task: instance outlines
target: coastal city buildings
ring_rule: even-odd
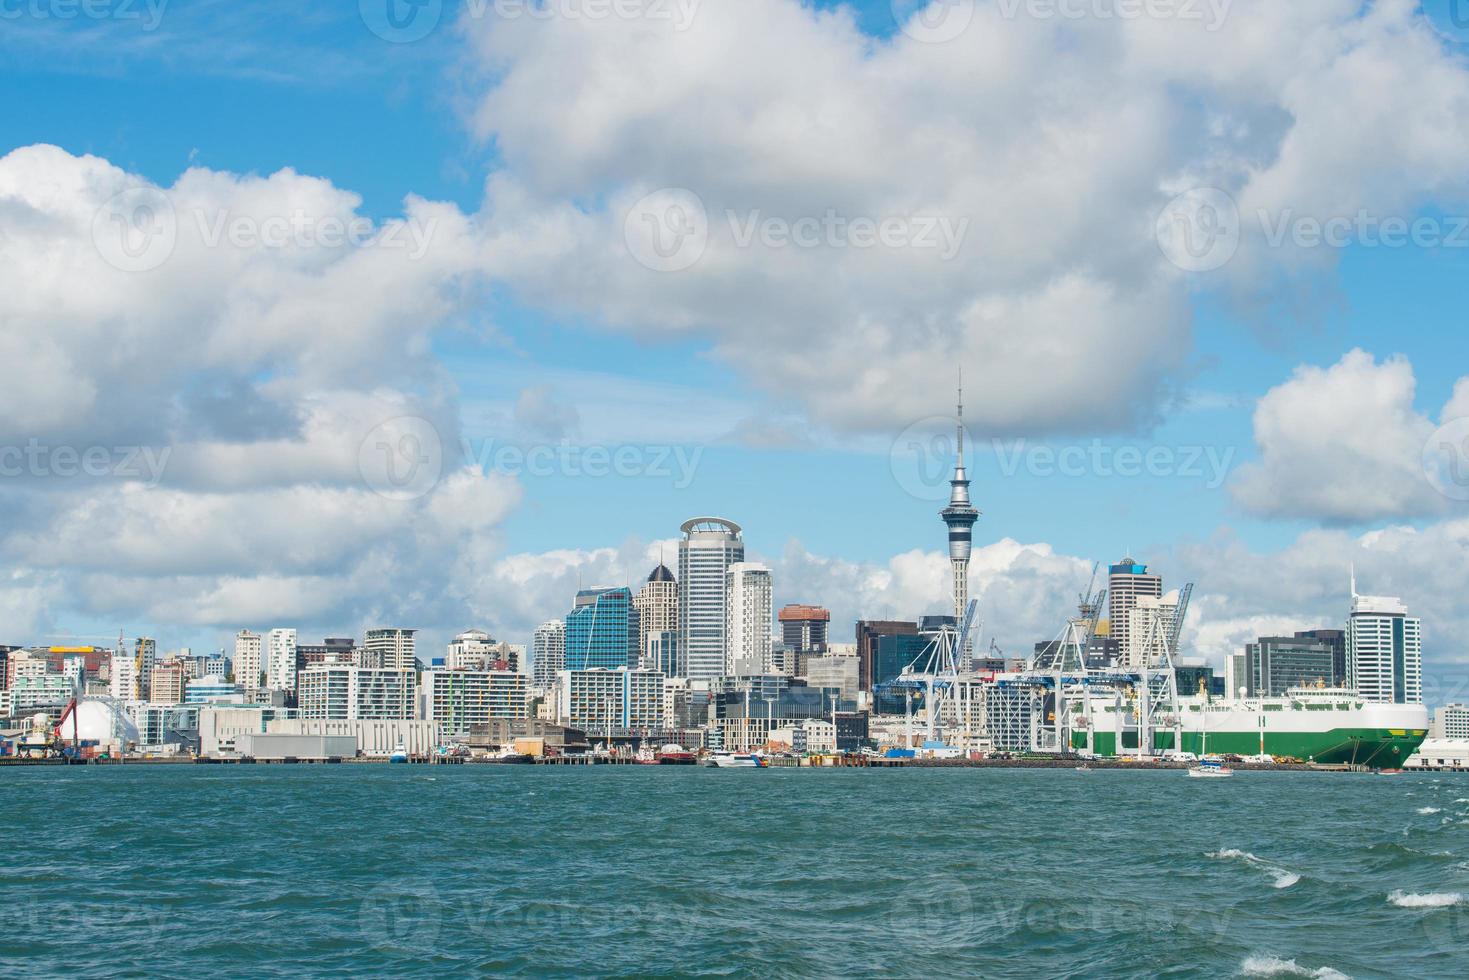
[[[679,601],[677,582],[672,572],[661,561],[648,576],[646,581],[635,597],[634,603],[639,615],[640,638],[639,645],[640,656],[646,657],[648,653],[648,639],[651,634],[677,630]]]
[[[289,628],[276,628],[269,631],[267,641],[267,686],[275,690],[293,692],[297,690],[298,653],[297,648],[297,630]]]
[[[234,650],[234,669],[235,679],[248,691],[252,692],[264,686],[263,669],[263,639],[261,635],[242,628],[236,635]]]
[[[553,684],[557,675],[565,666],[565,622],[561,620],[550,620],[537,627],[533,635],[531,664],[533,682],[538,689],[544,689]]]
[[[422,719],[439,723],[444,736],[457,736],[467,734],[473,725],[484,724],[493,718],[524,719],[528,717],[529,678],[515,671],[449,668],[424,670],[421,675]]]
[[[1462,703],[1455,702],[1440,706],[1434,715],[1430,733],[1431,737],[1451,739],[1469,739],[1469,707]]]
[[[724,675],[735,676],[770,673],[772,669],[772,642],[773,604],[771,570],[764,565],[738,561],[727,569],[725,642],[726,646]]]
[[[417,665],[414,636],[417,630],[393,627],[367,629],[364,641],[364,665],[390,671],[413,671]]]
[[[1319,684],[1329,687],[1334,682],[1335,650],[1330,642],[1298,634],[1290,637],[1261,637],[1245,646],[1242,682],[1249,697],[1283,695],[1288,689]]]
[[[495,660],[495,644],[489,632],[477,629],[470,629],[456,635],[447,646],[445,664],[450,670],[484,670]]]
[[[299,717],[309,719],[413,719],[416,715],[416,674],[411,670],[382,669],[327,665],[319,665],[301,671],[298,698]]]
[[[1140,599],[1145,598],[1161,599],[1163,595],[1162,586],[1162,576],[1148,573],[1147,566],[1138,562],[1129,555],[1109,567],[1107,602],[1108,610],[1109,636],[1116,641],[1120,652],[1127,656],[1131,634],[1131,613],[1137,606]]]
[[[609,734],[619,729],[655,731],[664,728],[664,676],[656,672],[630,669],[624,666],[616,669],[574,669],[561,671],[558,689],[558,715],[564,723],[594,733]]]
[[[744,560],[745,549],[740,526],[732,521],[716,517],[700,517],[685,521],[680,530],[683,536],[679,544],[678,603],[679,656],[691,679],[707,680],[722,676],[726,666],[727,583],[729,567]]]
[[[574,609],[566,616],[564,668],[576,671],[604,668],[637,667],[641,658],[639,620],[630,590],[624,587],[581,590],[576,596]]]
[[[1397,704],[1422,704],[1422,622],[1410,615],[1400,598],[1357,594],[1353,575],[1351,610],[1346,633],[1346,651],[1350,684],[1368,701]]]

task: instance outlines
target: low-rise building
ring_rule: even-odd
[[[605,734],[619,730],[661,730],[664,726],[664,675],[658,672],[622,667],[615,669],[564,670],[560,672],[558,691],[558,722],[590,732]]]
[[[529,678],[519,673],[507,670],[435,669],[424,671],[421,678],[422,717],[426,720],[438,722],[447,736],[467,734],[473,725],[485,723],[492,718],[523,719],[528,716]]]
[[[371,757],[388,757],[401,745],[411,758],[426,758],[432,755],[443,740],[439,724],[429,721],[405,719],[299,719],[275,720],[266,723],[266,733],[317,736],[349,736],[355,739],[360,754]]]
[[[411,670],[365,668],[320,664],[300,672],[298,680],[298,703],[301,719],[334,720],[407,720],[416,717],[416,674]]]

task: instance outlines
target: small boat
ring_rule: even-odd
[[[1375,770],[1376,774],[1385,776],[1392,775],[1400,775],[1404,774],[1404,770],[1400,768],[1393,769],[1385,769]]]
[[[1214,756],[1209,756],[1200,760],[1199,764],[1190,768],[1188,772],[1189,777],[1210,778],[1231,777],[1235,772],[1230,768],[1224,766],[1222,760]]]
[[[1094,771],[1090,765],[1083,764],[1076,767],[1075,766],[1075,770],[1079,772],[1090,772]]]
[[[764,768],[768,765],[760,755],[750,753],[714,752],[705,760],[705,765],[711,767],[746,768]]]
[[[691,751],[678,744],[670,743],[662,746],[655,754],[656,762],[660,765],[694,765],[697,760],[695,754]]]
[[[409,759],[405,744],[400,740],[395,747],[389,758],[389,763],[408,763]]]

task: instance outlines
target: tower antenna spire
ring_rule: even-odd
[[[963,420],[963,389],[962,364],[958,369],[957,410],[957,455],[958,463],[962,468],[963,462],[963,439],[964,435]]]

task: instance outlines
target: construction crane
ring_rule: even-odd
[[[1194,584],[1190,582],[1184,585],[1180,591],[1178,602],[1168,638],[1168,649],[1171,655],[1176,659],[1183,624],[1189,605]]]

